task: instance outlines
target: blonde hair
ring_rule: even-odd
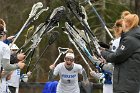
[[[0,26],[0,31],[4,31],[4,27],[1,23]]]
[[[0,25],[0,36],[2,36],[4,32],[4,27],[1,23]]]
[[[68,49],[67,53],[74,53],[72,49]]]
[[[66,53],[65,57],[67,57],[72,56],[70,57],[75,58],[74,53],[72,49],[68,49],[67,53]]]
[[[138,26],[139,22],[139,18],[137,14],[128,14],[128,15],[124,17],[125,22],[128,24],[129,28],[130,29]]]
[[[128,11],[123,11],[121,15],[121,17],[122,19],[129,14],[132,14]]]

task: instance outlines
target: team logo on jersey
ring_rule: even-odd
[[[121,45],[120,49],[123,50],[125,49],[125,46],[123,45]]]

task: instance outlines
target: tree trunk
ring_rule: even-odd
[[[140,5],[140,0],[135,0],[135,9],[136,15],[137,13],[140,18],[140,7],[139,9]]]

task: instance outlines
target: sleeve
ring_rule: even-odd
[[[78,65],[78,73],[81,74],[83,73],[84,68],[80,65]]]
[[[59,73],[61,66],[61,64],[58,64],[55,68],[53,74],[53,75],[57,76]]]
[[[48,79],[49,81],[53,81],[55,77],[53,74],[54,70],[50,70],[48,75]]]
[[[10,59],[2,59],[2,65],[4,70],[7,71],[11,71],[19,68],[18,65],[19,64],[10,64]]]
[[[8,45],[13,42],[11,41],[13,40],[9,39],[11,40],[7,39],[3,41],[3,42]]]
[[[84,68],[83,68],[82,72],[83,80],[84,81],[88,79],[87,74]]]
[[[10,53],[11,55],[10,50],[10,49],[7,45],[7,47],[3,47],[3,58],[6,59],[10,59]]]
[[[101,52],[102,56],[106,59],[107,62],[115,63],[118,64],[116,63],[121,63],[125,61],[127,59],[134,53],[137,48],[138,44],[137,46],[135,42],[137,42],[135,38],[135,41],[134,38],[130,37],[132,38],[128,37],[126,38],[124,38],[119,46],[119,48],[115,51],[117,52],[112,53],[108,51],[103,51]]]

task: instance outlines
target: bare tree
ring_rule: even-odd
[[[139,16],[140,18],[140,7],[139,9],[140,5],[140,0],[135,0],[135,11]]]

